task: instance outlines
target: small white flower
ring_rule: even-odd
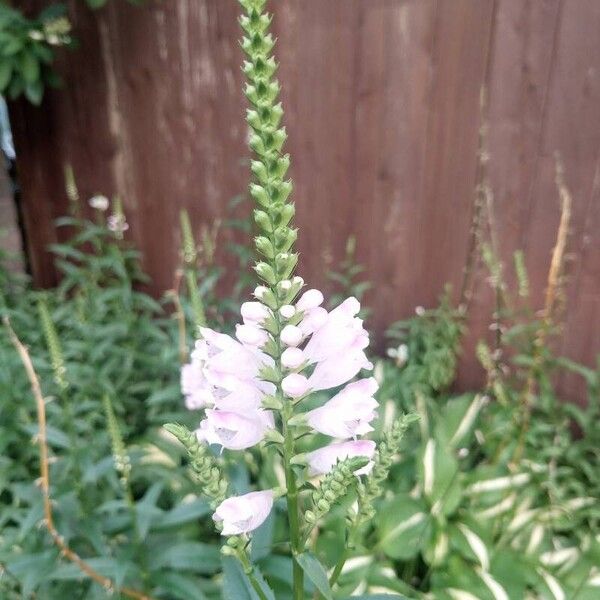
[[[304,363],[306,359],[304,354],[302,350],[298,348],[294,347],[289,347],[282,353],[281,357],[281,361],[283,366],[289,369],[295,369]]]
[[[89,199],[88,203],[91,207],[95,209],[103,212],[108,209],[110,204],[109,200],[106,196],[102,195],[94,195]]]
[[[323,303],[324,298],[322,292],[316,289],[310,289],[303,293],[299,300],[297,301],[296,306],[297,310],[302,311],[306,311],[315,308],[319,306]]]
[[[259,302],[244,302],[241,306],[241,314],[245,324],[253,324],[260,323],[269,317],[269,311],[266,306]]]
[[[301,374],[293,373],[284,378],[281,384],[283,392],[288,396],[294,398],[299,398],[305,394],[309,390],[309,386],[307,378]]]
[[[129,226],[125,219],[123,215],[110,215],[107,220],[107,225],[109,230],[116,233],[122,233],[128,230]]]
[[[269,290],[264,286],[260,285],[255,288],[253,294],[258,300],[262,299],[267,292]]]
[[[298,345],[302,341],[303,335],[302,331],[299,327],[292,325],[286,325],[281,332],[281,340],[284,345],[294,347]]]
[[[258,348],[264,346],[268,340],[268,335],[266,331],[256,325],[250,324],[238,325],[236,327],[236,336],[238,340],[244,344]]]
[[[290,305],[283,305],[279,310],[280,313],[282,317],[286,319],[290,319],[292,317],[296,314],[296,309],[294,306]]]

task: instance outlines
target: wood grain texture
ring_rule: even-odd
[[[458,294],[466,258],[477,163],[480,88],[488,91],[489,165],[500,254],[507,263],[516,249],[525,250],[534,301],[540,307],[559,216],[559,203],[554,184],[554,152],[560,152],[573,198],[565,324],[557,349],[592,366],[600,346],[600,5],[596,0],[280,0],[272,5],[289,139],[302,258],[301,274],[313,285],[328,286],[326,271],[342,258],[347,237],[356,235],[358,255],[375,287],[366,300],[373,308],[372,324],[381,347],[386,326],[413,313],[415,305],[433,306],[447,281]],[[11,107],[23,190],[23,203],[31,263],[37,283],[50,286],[57,278],[44,247],[58,238],[51,221],[66,211],[61,165],[72,162],[84,199],[98,192],[122,195],[131,227],[129,234],[140,248],[156,294],[171,286],[178,252],[178,209],[188,207],[196,229],[226,215],[229,199],[245,192],[247,177],[244,116],[235,0],[149,0],[142,9],[116,1],[94,14],[73,0],[70,9],[81,47],[77,52],[61,54],[58,65],[66,88],[48,93],[40,109],[18,102]],[[458,385],[465,389],[482,380],[473,352],[475,340],[486,336],[494,299],[482,272],[478,274]],[[582,398],[581,381],[566,376],[560,382],[566,399]],[[42,0],[22,0],[20,4],[33,9]]]

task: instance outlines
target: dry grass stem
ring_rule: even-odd
[[[79,567],[84,574],[107,590],[117,592],[126,597],[138,600],[152,600],[150,596],[136,590],[126,587],[117,587],[112,580],[100,574],[67,545],[64,539],[57,530],[54,523],[50,493],[49,458],[48,453],[45,403],[40,384],[28,351],[12,329],[8,317],[4,317],[3,321],[11,341],[19,355],[27,374],[36,403],[37,416],[39,431],[37,437],[40,461],[40,479],[43,498],[44,518],[44,524],[53,541],[60,551],[62,555]]]

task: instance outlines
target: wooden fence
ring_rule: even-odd
[[[412,314],[416,305],[433,306],[447,281],[459,289],[468,249],[477,168],[480,89],[488,89],[489,173],[494,195],[495,226],[503,259],[509,260],[515,249],[524,249],[535,304],[540,306],[560,212],[554,181],[554,151],[561,152],[574,203],[568,251],[567,314],[560,350],[590,365],[600,349],[600,6],[599,0],[281,0],[272,2],[295,188],[303,274],[310,284],[323,285],[327,269],[342,257],[347,236],[357,235],[357,256],[375,287],[366,300],[374,308],[372,323],[379,334],[394,320]],[[141,9],[116,1],[94,14],[78,0],[71,7],[80,49],[60,56],[59,67],[66,87],[47,95],[41,109],[18,103],[11,108],[22,184],[28,249],[36,281],[47,286],[57,278],[44,247],[57,238],[51,221],[66,211],[62,164],[72,163],[83,195],[120,193],[125,202],[132,238],[141,249],[157,293],[171,286],[178,253],[178,212],[187,206],[196,227],[224,216],[229,199],[245,191],[247,173],[238,25],[236,0],[149,0]],[[481,271],[469,318],[471,330],[461,369],[461,387],[468,387],[482,378],[472,351],[475,338],[486,336],[493,299]],[[582,388],[567,378],[561,384],[566,396],[577,399]]]

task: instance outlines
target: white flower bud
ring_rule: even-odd
[[[296,304],[297,310],[303,311],[307,311],[311,309],[315,308],[321,305],[324,299],[322,292],[316,289],[311,289],[304,292]]]
[[[106,196],[102,195],[94,195],[89,199],[88,204],[93,208],[100,211],[105,211],[109,208],[110,202]]]
[[[281,385],[282,385],[282,389],[287,396],[294,398],[298,398],[304,395],[309,390],[309,386],[307,378],[300,374],[292,373],[283,379]]]
[[[245,322],[250,323],[259,323],[269,317],[269,312],[266,306],[265,306],[259,302],[244,302],[241,306],[241,314]]]
[[[262,347],[268,340],[268,336],[267,332],[257,326],[244,324],[245,325],[236,325],[236,336],[241,343],[251,346]]]
[[[289,347],[282,353],[281,357],[281,361],[283,366],[289,369],[294,369],[298,367],[304,363],[306,359],[304,354],[302,350],[298,348],[293,347]]]
[[[281,332],[281,341],[287,346],[297,346],[302,341],[303,335],[302,331],[299,327],[292,325],[286,325]]]
[[[258,299],[262,299],[265,294],[268,290],[268,288],[264,286],[260,285],[255,288],[253,295]]]
[[[288,319],[294,316],[296,312],[296,308],[294,306],[290,305],[283,305],[279,310],[280,313],[283,318]]]

